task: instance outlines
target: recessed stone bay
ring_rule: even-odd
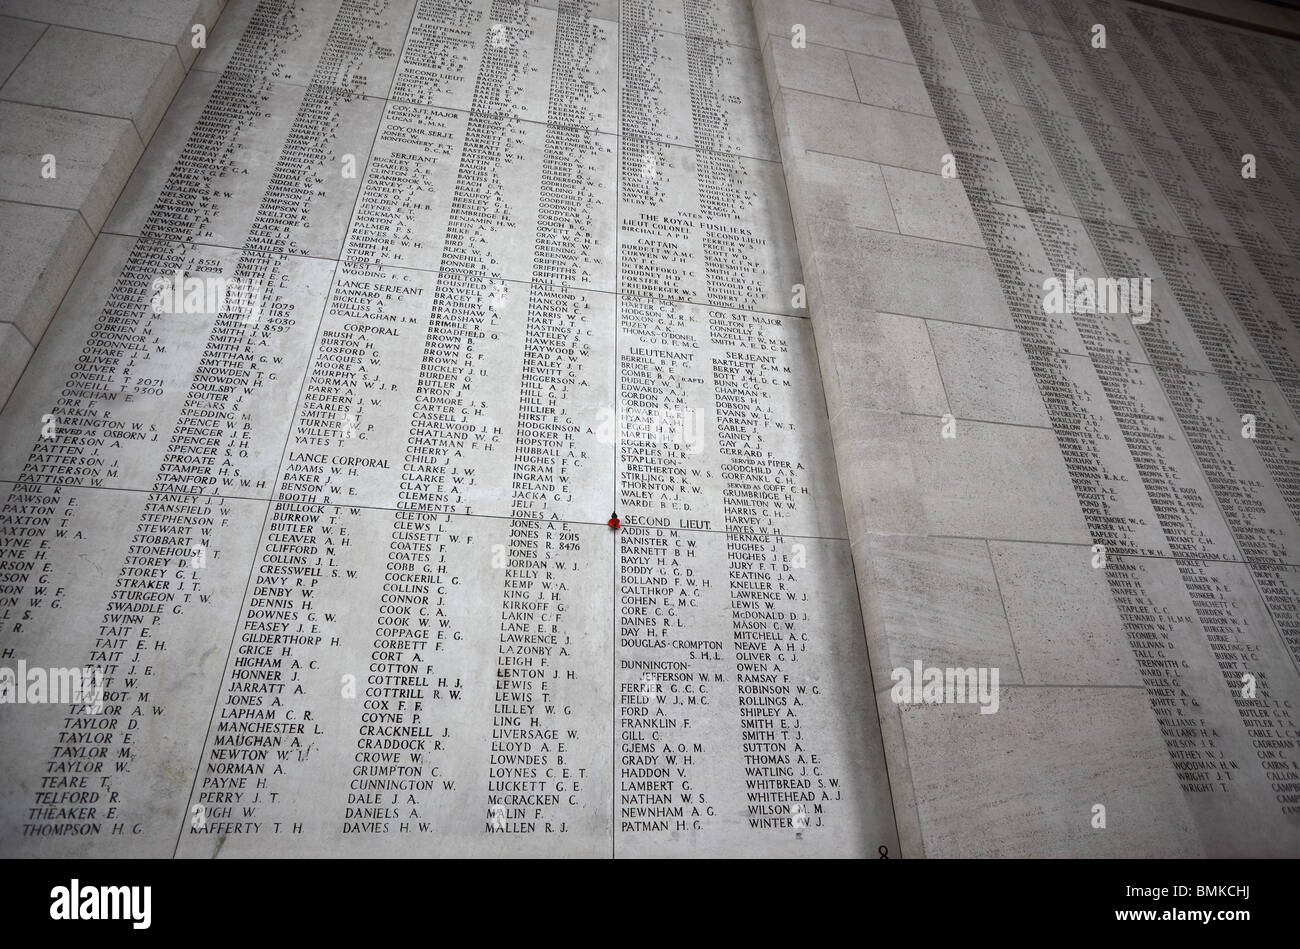
[[[9,855],[158,856],[507,856],[870,855],[898,849],[812,329],[797,293],[799,266],[752,21],[744,4],[682,5],[620,27],[612,3],[330,6],[307,19],[292,0],[234,4],[182,88],[3,415],[0,485],[6,518],[0,644],[30,666],[95,667],[106,677],[105,703],[25,707],[18,732],[24,762],[8,769],[0,850]],[[678,277],[666,281],[654,258],[670,259]]]
[[[1294,42],[1119,0],[1107,6],[1108,48],[1087,46],[1093,15],[1072,1],[814,3],[810,0],[230,0],[131,172],[97,187],[81,268],[31,251],[15,258],[47,287],[44,312],[6,318],[0,461],[0,855],[93,857],[502,857],[1291,856],[1300,851],[1300,465],[1297,192],[1284,173],[1300,121],[1290,81]],[[11,171],[68,141],[92,140],[103,117],[27,104],[8,110]],[[44,218],[101,158],[60,157],[60,179],[12,177]],[[111,31],[85,41],[49,32],[36,52],[111,46]]]

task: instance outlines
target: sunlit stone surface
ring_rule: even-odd
[[[751,13],[744,3],[602,3],[268,2],[230,4],[137,169],[5,414],[4,653],[34,666],[100,666],[108,676],[100,714],[64,704],[8,706],[0,843],[7,855],[873,855],[898,852],[836,468],[784,182]]]
[[[62,302],[13,260],[9,296],[40,303],[0,322],[4,372],[27,368],[0,415],[0,847],[2,856],[1159,856],[1300,854],[1300,214],[1300,66],[1295,39],[1130,4],[1048,0],[551,0],[229,0],[200,51],[158,72],[143,55],[89,90],[66,73],[104,41],[13,32],[1,55],[65,64],[58,84],[19,68],[6,86],[0,220],[54,270],[91,248]],[[28,168],[102,126],[103,149],[48,181]],[[135,167],[114,205],[90,172]],[[59,669],[93,670],[91,694],[69,694]],[[155,43],[184,43],[184,24],[160,15]],[[49,121],[76,93],[88,125]],[[67,29],[92,29],[87,6],[66,4]],[[148,3],[115,11],[143,31]]]

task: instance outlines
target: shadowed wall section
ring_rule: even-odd
[[[1292,160],[1300,127],[1295,43],[1136,5],[1037,0],[758,1],[754,3],[804,268],[861,595],[903,851],[930,856],[1142,856],[1294,854],[1300,845],[1296,732],[1300,531],[1297,527],[1297,184]],[[1002,703],[992,715],[972,705],[891,700],[892,672],[923,667],[999,670]],[[1145,312],[1054,312],[1044,289],[1067,278],[1150,280]],[[1251,152],[1258,176],[1242,177]]]

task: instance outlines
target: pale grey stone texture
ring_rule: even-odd
[[[15,69],[48,27],[41,23],[8,17],[0,17],[0,87],[4,84]]]
[[[885,166],[882,170],[900,233],[953,243],[984,247],[984,242],[977,223],[972,213],[962,184],[958,178],[946,178],[939,174]]]
[[[1091,546],[991,541],[989,546],[999,590],[1026,685],[1141,685],[1141,679],[1102,568],[1093,568]]]
[[[78,210],[94,232],[101,227],[115,199],[141,152],[140,138],[130,120],[84,114],[24,104],[0,101],[0,199]],[[55,155],[57,176],[51,179],[42,178],[43,155]]]
[[[770,63],[768,80],[773,90],[782,87],[854,101],[858,96],[846,54],[842,49],[811,43],[803,48],[792,48],[789,44],[769,37],[764,47],[766,56]]]
[[[16,323],[32,346],[39,342],[49,321],[92,243],[92,236],[80,214],[72,210],[0,201],[0,321]]]
[[[843,336],[854,336],[861,341],[860,345],[846,347],[845,353],[848,363],[840,381],[844,404],[868,409],[940,416],[951,409],[924,320],[879,312],[846,316],[842,329]]]
[[[47,30],[2,88],[4,98],[49,107],[131,119],[143,142],[148,142],[184,75],[174,46],[55,26]]]
[[[1082,543],[1090,541],[1075,495],[1052,430],[958,420],[955,438],[942,438],[940,420],[926,417],[907,417],[906,421],[914,464],[931,531],[937,535]]]
[[[184,67],[189,68],[197,52],[191,44],[191,29],[194,24],[203,24],[211,29],[227,0],[168,0],[162,3],[155,0],[0,0],[0,13],[47,23],[167,44],[175,47]]]
[[[0,406],[4,405],[17,383],[32,353],[32,347],[14,323],[0,323]]]
[[[797,134],[802,148],[923,171],[938,170],[943,155],[948,151],[936,120],[932,118],[790,90],[784,90],[785,120]]]
[[[873,56],[849,53],[848,58],[856,88],[857,98],[864,103],[933,117],[934,111],[928,93],[915,65]]]
[[[906,236],[859,230],[857,270],[870,288],[867,302],[879,310],[902,314],[958,321],[1012,329],[1011,315],[1002,296],[996,274],[986,252],[982,249]]]
[[[1038,390],[1036,381],[1025,356],[1020,337],[1015,331],[940,321],[927,322],[943,383],[954,414],[959,418],[1047,427],[1050,422]]]
[[[891,0],[829,0],[831,6],[841,7],[873,15],[894,18],[898,18]]]
[[[1067,853],[1097,857],[1149,856],[1188,857],[1203,855],[1196,827],[1172,769],[1151,765],[1168,757],[1144,691],[1138,688],[1039,688],[1014,685],[1002,688],[996,714],[980,714],[977,706],[962,704],[910,706],[902,715],[909,748],[926,750],[910,757],[927,857],[1049,857]],[[1093,806],[1106,806],[1106,829],[1092,828]],[[1051,748],[1051,767],[1044,767],[1044,753]],[[973,801],[980,801],[977,819],[972,812]]]
[[[914,460],[911,442],[914,436],[908,418],[893,412],[855,410],[832,414],[831,428],[841,480],[850,539],[856,545],[870,532],[924,535],[930,533],[924,499],[918,489],[920,473]]]
[[[895,232],[897,227],[880,165],[823,153],[809,153],[798,160],[798,175],[789,181],[792,190],[791,201],[807,218],[837,221],[882,231]]]
[[[820,261],[821,276],[810,299],[820,343],[818,349],[827,391],[828,407],[832,416],[864,410],[899,413],[906,412],[940,415],[950,410],[924,320],[874,311],[868,307],[858,307],[840,294],[841,282],[852,282],[853,272],[848,268],[851,258],[824,256]]]
[[[902,62],[912,62],[912,55],[901,25],[894,18],[878,16],[807,0],[754,0],[755,17],[760,35],[769,35],[775,40],[790,44],[793,25],[798,24],[805,26],[807,42],[836,47],[846,50],[895,59]]]
[[[979,666],[1000,668],[1000,683],[1009,684],[1021,682],[1019,663],[986,544],[979,540],[930,538],[874,534],[855,552],[872,558],[877,583],[881,617],[886,626],[891,667],[910,667],[918,659],[926,666],[955,667]],[[876,682],[877,691],[887,688],[890,682]]]

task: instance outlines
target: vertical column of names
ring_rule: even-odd
[[[846,657],[845,671],[866,669],[846,543],[820,390],[798,385],[817,370],[809,324],[794,305],[799,278],[790,216],[753,31],[743,7],[686,0],[670,6],[623,5],[619,185],[618,507],[626,525],[619,531],[617,575],[615,843],[618,854],[738,853],[864,853],[881,842],[865,840],[868,755],[859,727],[871,719],[856,708],[863,683],[822,679],[834,650]]]

